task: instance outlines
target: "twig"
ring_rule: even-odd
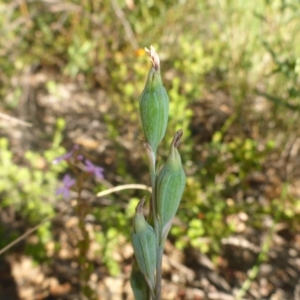
[[[32,228],[31,228],[28,230],[22,235],[16,239],[0,250],[0,255],[2,254],[18,243],[37,230],[40,226],[49,221],[53,219],[58,216],[55,216],[47,218]]]
[[[124,28],[129,41],[131,45],[134,50],[137,50],[139,47],[138,43],[136,39],[133,31],[130,24],[126,18],[123,11],[121,9],[115,0],[111,0],[111,3],[115,13],[121,22]]]
[[[98,197],[102,197],[112,193],[118,192],[122,190],[131,189],[137,189],[146,190],[150,192],[151,192],[152,189],[149,186],[141,184],[125,184],[127,185],[122,185],[111,188],[104,191],[102,191],[98,193],[97,194]]]
[[[4,113],[0,112],[0,118],[4,119],[8,121],[15,122],[13,123],[19,124],[23,126],[30,127],[32,127],[32,124],[16,118],[8,115]]]
[[[0,255],[7,251],[8,250],[21,241],[34,232],[41,226],[45,223],[52,220],[57,217],[61,216],[61,214],[55,216],[49,217],[45,219],[35,226],[26,231],[26,232],[16,239],[0,250]],[[140,184],[126,184],[128,185],[123,185],[114,187],[104,191],[98,193],[97,196],[100,197],[123,190],[128,189],[138,189],[147,190],[151,193],[151,188],[148,186]]]

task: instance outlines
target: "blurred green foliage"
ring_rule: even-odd
[[[102,226],[102,230],[95,232],[96,241],[100,244],[100,252],[102,260],[106,265],[111,275],[117,275],[121,272],[120,266],[120,262],[115,259],[114,254],[118,249],[122,248],[128,239],[130,234],[131,226],[127,226],[134,216],[136,206],[139,200],[135,198],[131,198],[124,213],[117,205],[111,206],[103,209],[94,209],[93,213]]]
[[[66,164],[60,164],[55,165],[51,163],[57,156],[61,155],[65,152],[64,148],[60,146],[62,139],[62,132],[65,126],[65,121],[62,119],[58,119],[56,129],[51,148],[42,153],[27,151],[24,154],[24,160],[17,163],[12,153],[9,149],[9,141],[5,138],[0,138],[0,189],[1,199],[0,206],[2,210],[12,209],[17,218],[22,218],[29,226],[36,224],[54,216],[55,214],[55,205],[57,198],[55,194],[58,178],[60,173],[66,170]],[[46,258],[45,247],[46,242],[52,239],[51,227],[49,222],[40,225],[37,231],[38,238],[38,242],[27,247],[28,253],[33,254],[36,259]],[[16,238],[14,230],[5,238],[1,239],[0,248],[4,246],[11,240]]]
[[[0,161],[1,165],[0,174],[0,192],[2,196],[1,206],[4,208],[8,206],[12,205],[17,213],[22,213],[30,222],[35,223],[40,221],[47,217],[53,216],[54,212],[53,204],[55,200],[54,194],[56,187],[58,174],[65,170],[66,166],[62,164],[53,166],[52,162],[55,158],[64,152],[64,149],[59,145],[62,137],[62,131],[64,122],[57,122],[62,124],[57,128],[56,137],[54,142],[52,148],[42,153],[30,151],[25,151],[23,166],[14,162],[13,155],[9,149],[8,139],[4,138],[0,138],[0,146],[1,152]]]
[[[257,199],[247,200],[246,194],[250,189],[246,179],[254,171],[265,171],[264,165],[274,157],[278,159],[291,138],[298,136],[300,84],[299,67],[300,40],[299,1],[295,0],[250,1],[228,0],[199,1],[195,0],[161,1],[135,1],[133,8],[126,1],[102,0],[54,2],[42,1],[0,2],[0,63],[2,70],[0,77],[0,95],[5,109],[17,108],[22,90],[12,79],[23,74],[27,69],[48,68],[54,70],[58,75],[76,82],[83,78],[85,88],[100,88],[105,90],[116,109],[104,116],[111,140],[115,139],[127,124],[138,126],[138,98],[143,88],[149,65],[148,59],[140,48],[153,44],[161,57],[163,81],[170,96],[170,121],[166,139],[159,150],[162,157],[166,157],[168,146],[175,129],[184,129],[184,140],[181,146],[181,151],[188,177],[187,187],[178,215],[181,222],[173,228],[172,233],[181,248],[190,245],[206,252],[219,253],[221,238],[238,231],[235,223],[229,218],[241,212],[248,213],[247,225],[263,228],[263,221],[266,216],[295,225],[300,213],[299,200],[287,191],[261,204]],[[49,166],[50,160],[64,151],[57,144],[45,153],[39,154],[32,151],[25,154],[26,165],[14,164],[7,140],[1,139],[1,158],[5,168],[0,168],[1,178],[2,206],[13,205],[23,214],[36,221],[41,218],[53,214],[53,191],[59,173],[63,171],[63,166]],[[107,245],[104,257],[112,273],[116,273],[120,270],[108,257],[118,235],[127,235],[125,228],[129,221],[123,209],[115,201],[113,206],[93,212],[104,226],[98,241]],[[223,109],[217,91],[225,94],[227,111],[225,119],[210,129],[205,140],[201,139],[201,128],[192,129],[192,125],[199,117],[194,109],[197,104],[204,104],[208,95],[216,95],[208,105],[217,109]],[[115,176],[122,176],[124,181],[137,177],[125,164],[128,154],[120,146],[117,150],[118,165]],[[45,85],[48,91],[55,94],[56,87],[54,82],[50,81]],[[41,169],[38,164],[42,160],[47,169]],[[207,118],[201,126],[205,126],[211,121]],[[285,184],[289,184],[289,178],[282,178]]]

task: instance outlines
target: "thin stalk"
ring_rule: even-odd
[[[161,298],[161,291],[162,269],[162,263],[163,249],[163,245],[161,245],[161,234],[159,226],[159,221],[157,217],[156,208],[155,190],[156,174],[155,169],[156,171],[156,163],[155,154],[154,157],[154,163],[152,168],[150,168],[150,173],[152,190],[151,203],[151,209],[153,216],[153,220],[155,233],[157,238],[156,241],[156,247],[157,259],[156,263],[155,292],[155,298],[152,299],[154,300],[160,300]]]
[[[156,166],[155,165],[155,160],[154,163],[154,168],[150,168],[150,173],[152,190],[151,203],[150,203],[153,216],[153,223],[156,236],[156,251],[157,255],[156,268],[155,297],[153,300],[160,300],[161,298],[161,281],[162,273],[161,269],[162,259],[160,243],[160,238],[161,234],[159,228],[159,223],[157,217],[156,210],[155,189],[155,183],[156,175],[155,170]]]
[[[156,293],[155,291],[156,296],[155,300],[160,300],[161,298],[161,289],[162,271],[162,261],[164,248],[163,245],[159,245],[157,249],[157,258],[156,275]]]
[[[148,143],[145,143],[145,147],[148,155],[149,163],[149,167],[151,183],[152,191],[150,206],[150,219],[152,218],[153,225],[156,237],[157,237],[156,242],[156,248],[157,258],[156,265],[155,288],[155,295],[156,296],[152,295],[153,300],[161,300],[161,288],[162,268],[162,264],[163,246],[161,243],[161,234],[159,226],[159,221],[157,217],[156,208],[155,190],[156,174],[156,155],[153,151]]]

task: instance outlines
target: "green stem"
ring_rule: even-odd
[[[150,168],[150,173],[152,190],[151,203],[151,209],[153,216],[153,218],[154,228],[156,236],[156,250],[157,256],[156,267],[155,298],[152,299],[155,300],[160,300],[161,298],[161,291],[162,269],[162,261],[163,249],[163,245],[161,245],[161,230],[159,226],[159,221],[157,217],[156,208],[155,189],[156,175],[155,171],[156,167],[156,164],[154,164],[154,168]]]
[[[163,247],[164,243],[162,241],[162,234],[156,210],[155,188],[156,182],[156,153],[152,149],[149,144],[145,144],[149,160],[149,167],[152,191],[150,206],[149,222],[153,225],[156,237],[156,253],[157,255],[156,260],[155,289],[154,296],[152,292],[152,300],[161,300],[161,291],[162,269],[162,265]]]
[[[163,245],[159,245],[157,249],[157,258],[156,275],[156,290],[155,292],[156,296],[155,300],[160,300],[161,298],[161,289],[162,271],[162,267],[163,249]]]
[[[156,171],[156,154],[154,153],[149,145],[146,145],[147,153],[148,151],[149,165],[150,176],[151,182],[152,192],[150,206],[150,222],[153,225],[156,237],[156,249],[157,257],[156,266],[155,289],[155,295],[152,294],[152,300],[161,300],[161,289],[162,267],[162,250],[160,245],[161,235],[159,224],[159,220],[157,219],[156,206],[155,193]]]

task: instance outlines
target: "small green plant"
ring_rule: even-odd
[[[141,121],[146,141],[145,146],[149,161],[149,166],[152,189],[152,194],[150,204],[150,211],[147,222],[143,214],[142,210],[145,198],[140,201],[136,208],[131,236],[131,240],[133,245],[135,256],[130,281],[136,300],[146,299],[161,300],[161,294],[162,260],[164,245],[172,225],[173,219],[177,211],[186,183],[186,176],[182,166],[181,159],[178,149],[183,133],[182,130],[177,131],[172,141],[169,154],[166,162],[161,169],[157,172],[156,163],[156,155],[158,146],[164,137],[168,121],[169,107],[169,99],[165,89],[162,83],[160,72],[160,60],[155,50],[151,45],[150,50],[146,49],[149,54],[152,64],[152,66],[149,72],[145,87],[140,97],[139,108]]]

